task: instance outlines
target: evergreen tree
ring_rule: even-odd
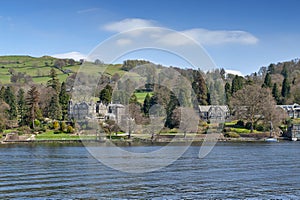
[[[274,64],[270,64],[268,67],[268,71],[270,74],[274,74],[275,72],[275,65]]]
[[[25,125],[26,111],[26,103],[24,94],[26,93],[24,91],[21,87],[18,92],[17,98],[18,100],[17,99],[18,109],[18,113],[20,116],[20,122],[19,124],[21,125]]]
[[[220,73],[221,78],[224,80],[225,80],[225,76],[226,72],[224,68],[221,68]]]
[[[70,96],[67,92],[66,89],[66,85],[64,81],[61,85],[61,88],[59,96],[59,101],[61,108],[62,118],[63,120],[67,119],[68,110],[69,100],[70,100]]]
[[[281,94],[284,99],[285,102],[286,98],[288,98],[290,94],[290,84],[288,78],[284,78],[282,85],[282,87]]]
[[[102,103],[107,104],[109,104],[112,100],[112,88],[109,84],[102,90],[101,90],[99,98]]]
[[[49,75],[51,79],[49,81],[48,79],[47,86],[48,87],[50,87],[54,89],[57,94],[59,94],[60,90],[60,83],[58,78],[57,77],[56,70],[53,68],[51,68],[50,73]]]
[[[4,93],[4,101],[9,105],[10,109],[8,111],[10,121],[11,120],[13,120],[17,118],[17,104],[15,95],[11,87],[12,86],[7,86]]]
[[[40,111],[39,108],[38,104],[39,100],[40,94],[35,86],[32,86],[28,92],[27,91],[26,103],[28,107],[28,121],[32,123],[32,127],[35,128],[34,121],[38,116]]]
[[[285,77],[283,78],[288,78],[288,70],[286,64],[284,64],[283,68],[281,72],[281,74]]]
[[[193,78],[192,87],[195,93],[197,98],[198,104],[203,105],[207,105],[208,103],[208,92],[207,87],[205,83],[205,81],[202,76],[200,72],[201,71],[195,70],[193,74]]]
[[[226,103],[228,106],[229,102],[231,95],[231,87],[229,83],[227,81],[224,87],[225,87],[225,93]]]
[[[150,102],[151,104],[151,98],[148,92],[144,100],[143,107],[143,111],[146,116],[149,116],[149,111],[151,106]]]
[[[50,102],[49,103],[49,112],[48,114],[49,118],[57,120],[60,120],[61,118],[62,113],[61,112],[61,107],[59,103],[59,99],[57,94],[54,94],[51,98]]]
[[[175,93],[171,93],[170,98],[170,100],[167,106],[166,113],[167,111],[166,115],[167,114],[166,118],[165,127],[171,128],[171,129],[176,127],[179,124],[178,119],[174,119],[173,116],[174,113],[173,113],[177,106],[178,108],[179,104],[178,100],[174,94]]]
[[[278,90],[277,83],[274,83],[273,86],[272,91],[272,95],[276,101],[277,104],[281,103],[280,102],[280,95]]]
[[[239,90],[243,88],[244,82],[243,84],[244,80],[243,77],[237,75],[233,78],[231,86],[231,94],[233,94]]]
[[[263,87],[268,88],[272,88],[273,84],[272,86],[272,82],[271,78],[270,73],[267,73],[265,77],[264,82],[262,86]]]

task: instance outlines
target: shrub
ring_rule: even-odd
[[[239,134],[232,132],[228,132],[230,133],[225,133],[224,136],[230,138],[238,138],[241,136]]]
[[[39,123],[41,122],[37,119],[34,120],[34,125],[35,127],[39,127],[41,123]]]
[[[64,132],[65,130],[66,132],[67,126],[65,122],[61,122],[60,126],[60,130]]]
[[[74,128],[72,126],[68,125],[67,128],[66,132],[67,130],[67,133],[74,133]]]
[[[169,133],[178,133],[178,129],[174,128],[170,130],[169,129]]]
[[[257,124],[259,125],[256,125],[255,129],[258,131],[264,131],[265,129],[265,127],[261,124]]]
[[[30,127],[26,126],[21,126],[23,127],[20,127],[17,129],[20,135],[25,134],[30,134],[31,132],[31,131]]]
[[[58,121],[54,121],[53,123],[53,127],[56,131],[57,130],[61,127],[60,126]]]
[[[251,129],[251,125],[252,123],[251,122],[247,122],[245,126],[246,129],[250,130]],[[254,124],[253,127],[254,129]]]
[[[237,122],[234,127],[237,128],[244,128],[245,124],[244,125],[244,121],[241,120],[237,121]]]

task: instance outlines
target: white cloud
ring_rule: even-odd
[[[82,54],[79,52],[66,52],[68,53],[56,54],[52,55],[52,57],[66,59],[64,58],[68,58],[71,59],[71,58],[75,60],[86,59],[87,56],[83,54]]]
[[[172,46],[177,46],[188,45],[192,42],[189,38],[191,38],[196,41],[205,46],[214,45],[233,44],[250,45],[255,44],[259,41],[255,36],[248,32],[240,30],[211,30],[199,28],[189,29],[177,32],[180,34],[175,33],[167,34],[163,32],[158,32],[152,33],[158,41],[164,44]],[[130,35],[135,36],[139,35],[143,33],[143,28],[152,27],[159,27],[155,21],[136,18],[129,18],[117,22],[113,22],[105,25],[103,28],[108,31],[115,32],[121,32],[140,28],[140,30],[134,31],[135,35]],[[188,37],[184,40],[181,34],[183,34]],[[124,46],[124,43],[120,44]],[[146,33],[149,34],[149,32]]]
[[[259,41],[256,37],[249,33],[244,31],[236,30],[212,30],[202,29],[198,28],[200,29],[192,29],[183,31],[183,33],[194,39],[204,45],[214,45],[230,43],[245,44],[255,44]]]
[[[243,76],[243,75],[240,71],[236,70],[226,69],[225,71],[227,76],[227,74],[239,75],[237,76]]]
[[[122,46],[131,44],[132,42],[132,40],[128,39],[119,39],[116,41],[117,45],[118,45]]]
[[[105,25],[103,28],[108,31],[117,32],[122,32],[130,30],[139,28],[152,27],[156,26],[156,24],[155,22],[151,20],[147,20],[136,18],[128,18],[117,22],[113,22]]]

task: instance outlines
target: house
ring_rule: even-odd
[[[107,112],[105,115],[105,120],[113,120],[117,122],[115,123],[120,123],[123,119],[125,116],[125,106],[121,104],[110,104],[106,107],[108,107]]]
[[[100,119],[104,119],[106,114],[107,114],[108,110],[108,106],[104,104],[103,103],[98,101],[96,104],[96,113],[98,114],[99,118]]]
[[[300,105],[295,103],[296,104],[288,105],[278,105],[277,107],[281,108],[287,113],[289,117],[294,118],[300,118]]]
[[[217,120],[223,120],[227,119],[230,115],[230,113],[229,109],[227,105],[209,105],[207,106],[199,105],[199,114],[201,119],[204,120],[216,119]]]
[[[96,110],[93,102],[88,103],[86,102],[82,102],[74,103],[71,99],[69,102],[68,111],[68,115],[70,119],[81,120],[88,118],[92,118],[94,115]]]

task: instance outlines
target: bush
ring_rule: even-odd
[[[265,127],[261,124],[257,124],[259,125],[256,125],[255,129],[258,131],[264,131],[265,129]]]
[[[23,127],[20,127],[17,129],[20,135],[25,134],[30,134],[31,132],[31,131],[30,127],[26,126],[21,126]]]
[[[251,128],[252,123],[251,122],[247,122],[245,126],[246,129],[250,130]],[[254,130],[254,126],[253,124],[253,128]]]
[[[238,138],[241,136],[239,134],[231,132],[227,133],[226,134],[225,132],[224,137],[233,138]]]
[[[66,132],[67,130],[67,133],[74,133],[74,128],[72,126],[68,125],[67,128]]]
[[[53,123],[53,127],[56,131],[57,130],[61,127],[60,126],[58,121],[54,121]]]
[[[63,132],[65,132],[67,128],[67,126],[65,122],[61,122],[60,126],[60,130]]]
[[[244,128],[245,124],[244,125],[244,121],[241,120],[237,121],[237,122],[234,127],[237,128]]]
[[[174,128],[170,130],[169,129],[169,133],[178,133],[178,129]]]
[[[34,120],[34,125],[35,127],[39,127],[41,123],[39,123],[41,122],[37,119]]]

